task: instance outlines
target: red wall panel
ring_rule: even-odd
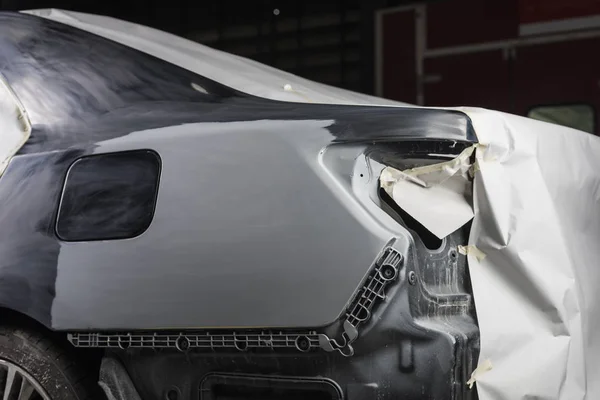
[[[564,19],[591,15],[600,14],[600,0],[519,0],[519,19],[521,23],[530,23],[548,21],[558,19]]]
[[[514,38],[518,35],[518,0],[448,0],[442,1],[427,3],[427,48],[435,48],[453,46]]]
[[[425,84],[425,104],[431,106],[475,106],[507,111],[511,110],[510,95],[509,66],[500,50],[476,53],[432,58],[425,61],[425,72],[431,82]]]
[[[517,55],[514,61],[514,95],[516,108],[515,112],[522,115],[526,115],[530,108],[537,105],[575,103],[587,103],[593,105],[598,113],[600,109],[600,57],[595,55],[596,49],[600,48],[600,38],[522,47],[517,50]]]

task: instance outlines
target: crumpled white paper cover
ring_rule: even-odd
[[[473,200],[473,223],[468,247],[461,249],[467,253],[481,335],[480,367],[474,377],[480,400],[565,400],[600,400],[600,138],[575,130],[489,110],[463,108],[472,120],[480,145],[475,151],[476,159]],[[309,81],[241,57],[233,56],[157,30],[105,17],[54,10],[36,10],[31,13],[83,29],[146,52],[245,92],[277,100],[343,104],[404,105],[396,102],[350,92]]]
[[[0,176],[2,175],[10,160],[18,151],[29,138],[31,131],[31,125],[24,108],[2,75],[0,73]]]
[[[600,399],[600,138],[583,132],[530,119],[488,110],[463,108],[472,120],[479,143],[475,148],[475,162],[466,159],[467,150],[452,161],[403,171],[387,167],[381,173],[381,185],[401,207],[439,237],[452,232],[469,220],[467,210],[473,207],[474,215],[468,246],[460,246],[459,252],[467,254],[481,336],[481,351],[478,368],[473,373],[470,385],[476,382],[480,400],[546,399],[551,400]],[[467,168],[474,176],[474,195],[472,201],[462,194],[469,191],[465,186],[447,184],[452,178],[465,184]],[[437,168],[447,180],[437,179],[426,172]]]
[[[600,398],[600,138],[583,132],[522,117],[486,110],[464,108],[472,120],[480,145],[476,151],[477,167],[474,183],[474,216],[469,242],[486,255],[483,259],[469,253],[468,259],[481,335],[480,363],[488,359],[494,367],[476,380],[480,400],[549,399],[579,400]]]

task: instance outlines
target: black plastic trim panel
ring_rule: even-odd
[[[279,395],[287,398],[291,395],[295,399],[312,399],[318,396],[318,400],[343,400],[343,393],[340,387],[330,379],[324,378],[292,377],[236,374],[229,374],[216,373],[206,375],[201,382],[199,400],[220,400],[224,398],[231,400],[237,399],[242,400],[246,399],[245,395],[269,396],[269,393],[280,392]],[[219,396],[218,388],[232,388],[238,395],[223,397]],[[254,391],[254,393],[244,393],[244,389],[249,389]],[[267,396],[267,400],[273,398]],[[276,397],[279,399],[284,397]]]

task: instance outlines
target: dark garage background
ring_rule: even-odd
[[[42,8],[58,8],[107,15],[162,29],[216,48],[253,59],[313,80],[352,90],[417,104],[436,106],[470,105],[492,108],[571,126],[598,134],[597,111],[600,100],[600,0],[447,0],[425,1],[381,0],[290,0],[286,1],[268,0],[245,1],[223,0],[173,0],[166,2],[156,0],[88,1],[64,0],[0,0],[0,10],[15,10]]]
[[[231,0],[172,0],[167,2],[155,0],[125,0],[117,2],[92,0],[0,0],[0,6],[4,9],[58,8],[107,15],[150,26],[177,34],[210,46],[250,58],[305,77],[337,86],[368,93],[374,92],[373,67],[374,11],[400,2],[348,0],[290,0],[286,1],[264,0],[247,1]]]

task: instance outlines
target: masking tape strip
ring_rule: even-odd
[[[469,170],[469,176],[472,178],[474,178],[476,173],[481,170],[480,169],[479,160],[475,160],[475,161]]]
[[[473,386],[476,381],[485,373],[489,371],[493,368],[491,361],[487,359],[476,368],[472,373],[470,379],[466,382],[471,390]]]
[[[405,170],[403,172],[409,175],[413,176],[417,176],[445,170],[453,171],[450,175],[454,175],[455,172],[459,170],[460,166],[466,164],[474,151],[478,147],[477,143],[465,149],[457,156],[451,160],[444,162],[434,164]]]
[[[480,161],[490,162],[494,162],[498,160],[497,156],[493,154],[493,152],[489,150],[491,149],[491,145],[487,144],[479,143],[475,146],[477,146],[476,159]]]
[[[478,145],[476,144],[465,149],[457,156],[453,159],[448,161],[425,166],[408,169],[401,171],[392,167],[387,167],[380,173],[380,179],[382,187],[391,194],[390,190],[397,181],[404,180],[414,183],[422,187],[427,188],[443,183],[458,173],[466,173],[470,167],[470,158]],[[420,178],[430,174],[438,174],[434,177]]]
[[[459,254],[468,255],[470,254],[474,256],[478,261],[482,261],[486,256],[487,255],[475,246],[473,245],[464,246],[460,245],[458,247]]]
[[[381,183],[384,188],[390,187],[400,179],[403,179],[417,184],[425,188],[428,187],[427,183],[415,176],[409,175],[399,170],[395,169],[391,167],[385,167],[380,175],[380,179]]]

